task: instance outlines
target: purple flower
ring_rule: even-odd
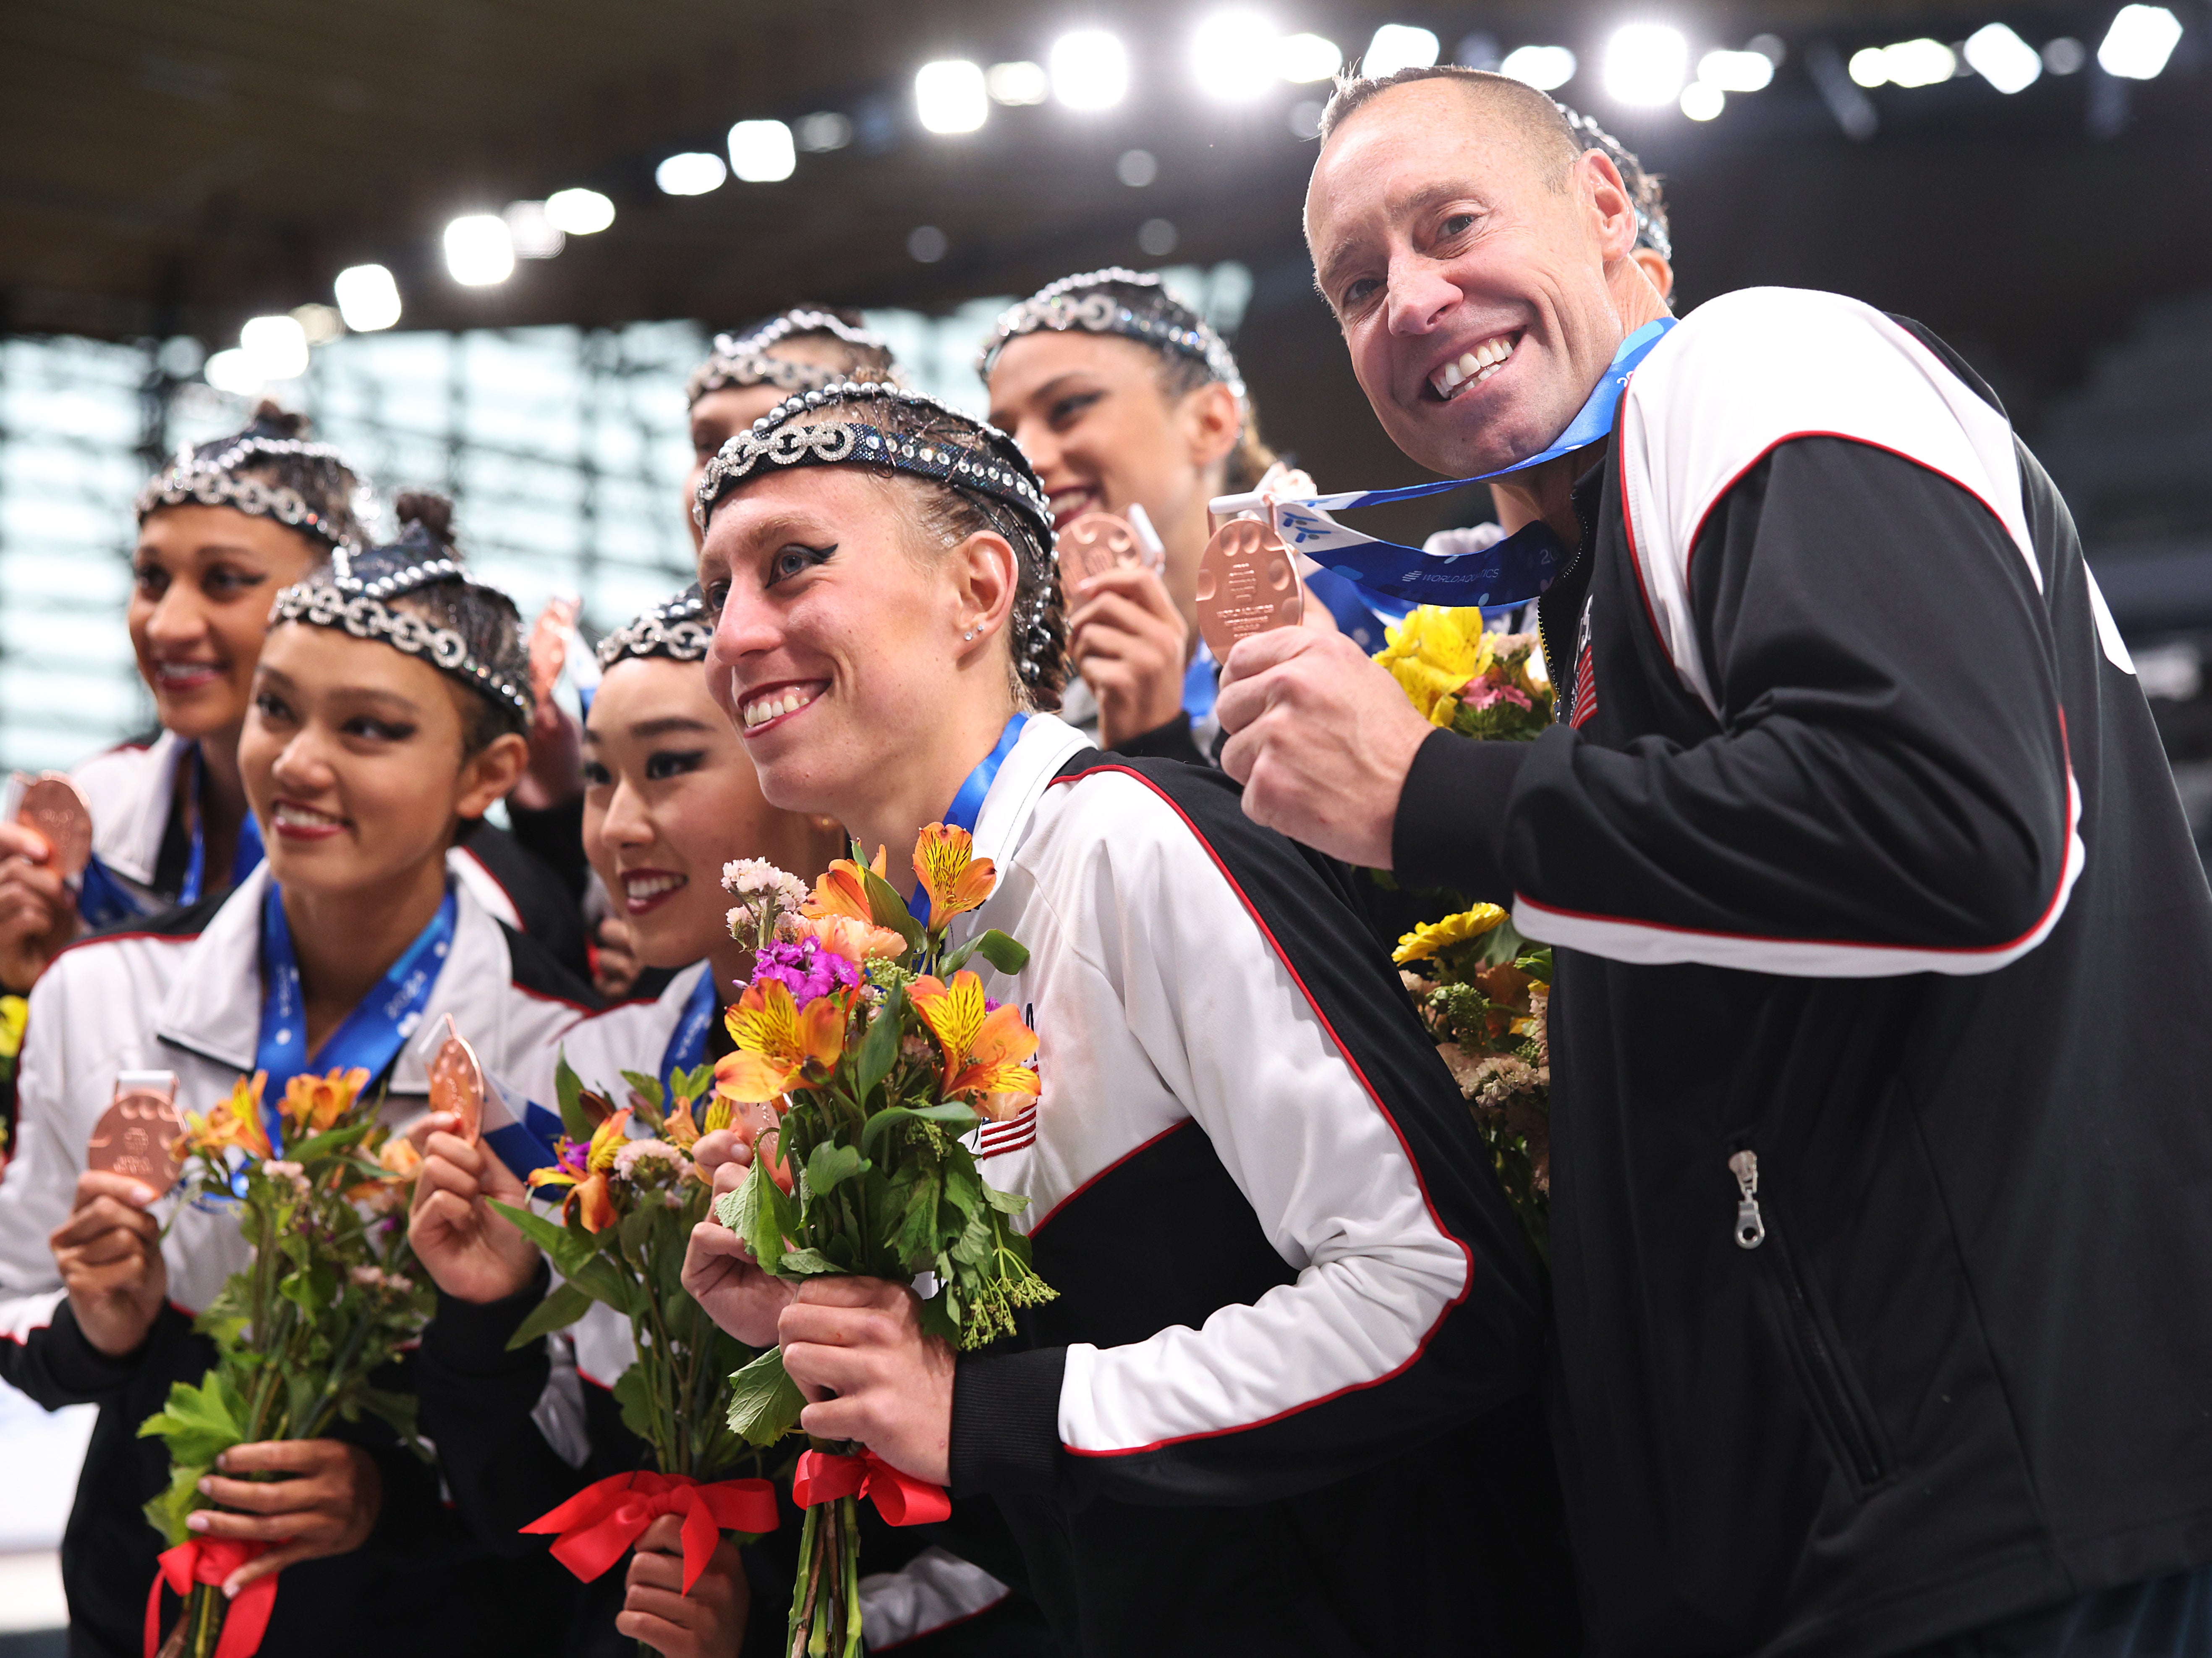
[[[757,953],[752,983],[772,979],[787,985],[798,1009],[804,1009],[815,999],[838,989],[854,987],[860,982],[859,968],[842,956],[822,949],[812,938],[794,942],[774,940]]]

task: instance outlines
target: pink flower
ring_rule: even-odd
[[[1527,710],[1533,708],[1529,698],[1516,686],[1484,678],[1469,681],[1462,693],[1465,705],[1479,710],[1487,709],[1503,702]]]

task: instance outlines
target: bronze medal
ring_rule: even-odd
[[[117,1173],[143,1183],[160,1196],[173,1187],[181,1173],[182,1118],[175,1105],[177,1078],[170,1072],[125,1072],[118,1078],[114,1100],[100,1116],[88,1143],[86,1165],[88,1170]]]
[[[1200,563],[1196,590],[1199,631],[1217,661],[1225,661],[1236,642],[1254,634],[1298,625],[1303,617],[1304,592],[1289,553],[1269,525],[1255,519],[1242,518],[1229,521],[1211,538]]]
[[[1068,585],[1096,576],[1120,566],[1143,563],[1142,552],[1133,527],[1122,518],[1104,511],[1091,511],[1079,515],[1058,538],[1060,562]]]
[[[91,814],[82,796],[65,773],[48,771],[24,782],[15,815],[16,820],[37,831],[52,849],[49,867],[65,879],[75,879],[84,871],[91,854],[93,830]]]
[[[453,1114],[459,1119],[458,1135],[471,1143],[480,1137],[486,1085],[483,1069],[471,1045],[459,1035],[450,1014],[447,1017],[449,1034],[428,1067],[429,1102],[433,1111]]]

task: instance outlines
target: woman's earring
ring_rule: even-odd
[[[963,642],[970,642],[975,638],[976,631],[971,628],[963,634]]]

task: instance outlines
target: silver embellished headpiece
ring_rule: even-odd
[[[744,334],[718,334],[708,359],[693,374],[687,387],[687,406],[719,390],[769,385],[788,392],[802,392],[850,379],[854,370],[770,355],[772,348],[794,335],[826,334],[862,352],[880,355],[884,366],[868,372],[878,381],[898,381],[887,341],[870,330],[855,326],[830,311],[794,307]]]
[[[1055,572],[1054,517],[1039,479],[1011,437],[994,426],[924,393],[875,381],[841,382],[793,396],[727,441],[707,467],[697,489],[692,514],[702,533],[720,497],[756,473],[804,466],[855,465],[905,472],[957,491],[975,503],[1030,565],[1035,597],[1018,606],[1012,623],[1017,666],[1025,683],[1037,683],[1043,654],[1054,639],[1045,615]],[[884,425],[855,420],[803,418],[841,404],[886,401],[934,426],[951,426],[963,441],[893,430],[896,419]],[[1010,510],[1018,522],[1009,527],[1000,515]]]
[[[285,458],[330,462],[356,481],[356,493],[361,493],[361,480],[331,445],[264,433],[250,426],[218,450],[202,454],[189,445],[181,448],[169,465],[143,485],[135,505],[138,522],[162,508],[185,505],[219,506],[275,521],[312,535],[335,549],[351,545],[344,529],[313,505],[298,490],[250,475],[255,466]]]
[[[1158,277],[1118,266],[1061,277],[1002,313],[978,357],[977,373],[987,379],[1007,344],[1017,337],[1045,329],[1115,334],[1202,363],[1212,378],[1228,387],[1241,401],[1246,394],[1241,372],[1229,347],[1202,318],[1169,294]],[[1140,298],[1115,292],[1108,284],[1144,290]]]
[[[640,614],[602,639],[596,649],[597,663],[603,673],[627,657],[663,657],[684,662],[703,660],[713,634],[713,624],[705,618],[705,605],[699,588],[695,582],[664,602]]]
[[[329,570],[280,591],[270,612],[270,626],[289,621],[343,631],[357,638],[379,640],[407,655],[419,657],[477,692],[491,704],[509,729],[526,734],[535,709],[517,624],[510,660],[490,663],[479,660],[461,632],[386,602],[445,583],[476,588],[495,596],[511,613],[513,601],[497,589],[477,583],[421,524],[409,524],[397,543],[362,551],[342,546],[335,551]]]

